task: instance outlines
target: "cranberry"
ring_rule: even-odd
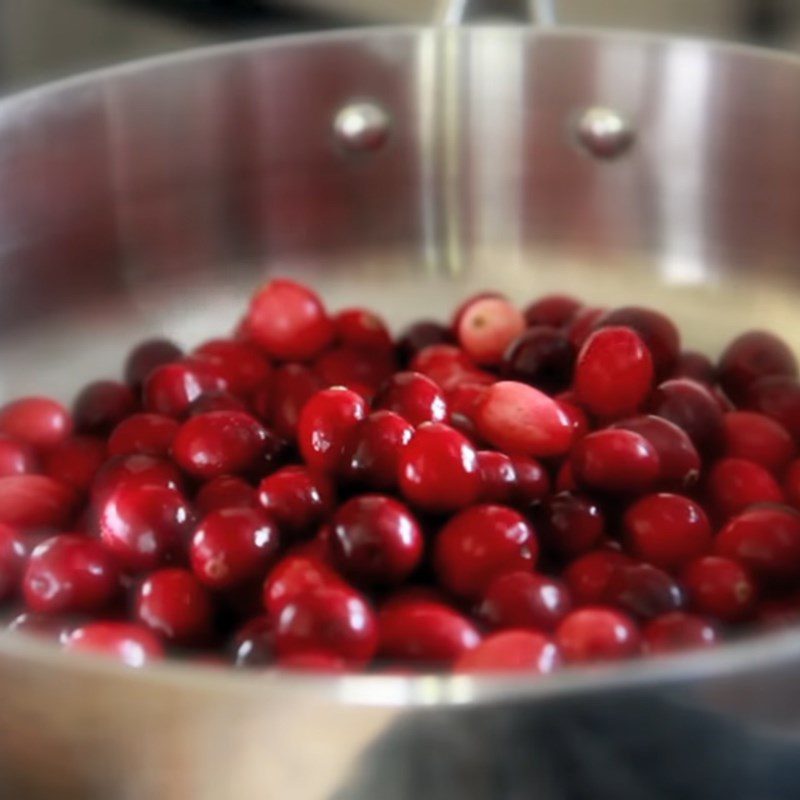
[[[503,374],[507,379],[525,383],[550,393],[561,391],[569,385],[576,356],[575,349],[565,334],[553,328],[542,326],[527,329],[510,344],[503,357],[502,368]]]
[[[774,474],[780,473],[795,456],[797,449],[788,431],[777,422],[762,414],[744,411],[736,411],[725,414],[723,420],[724,432],[725,456],[744,459],[759,464]]]
[[[790,595],[778,598],[765,600],[759,603],[755,611],[755,621],[761,629],[774,630],[796,625],[800,619],[800,596],[795,592]]]
[[[680,350],[680,335],[676,326],[666,315],[652,309],[634,306],[616,308],[603,315],[595,324],[595,329],[623,326],[631,329],[637,333],[651,355],[655,372],[658,376],[665,377],[670,374],[677,362]]]
[[[717,554],[739,561],[757,577],[767,581],[780,581],[797,579],[800,575],[800,514],[789,508],[767,506],[751,508],[730,519],[717,536],[714,546]]]
[[[477,451],[477,459],[482,485],[479,501],[486,503],[511,504],[516,490],[517,476],[514,464],[509,456],[496,451]]]
[[[419,563],[423,553],[423,536],[417,521],[406,507],[397,501],[383,495],[361,495],[350,500],[339,508],[332,520],[331,550],[334,563],[345,575],[359,585],[388,585],[400,583],[412,573]]]
[[[652,620],[643,628],[642,635],[644,649],[648,654],[657,655],[709,647],[715,645],[719,638],[719,633],[711,623],[701,617],[684,612],[677,611],[667,613]]]
[[[676,378],[688,378],[697,382],[710,386],[714,384],[716,380],[716,370],[711,360],[705,355],[701,353],[693,351],[684,351],[679,354],[677,362],[673,370],[671,377]]]
[[[576,404],[576,399],[572,392],[567,392],[557,395],[555,398],[559,406],[570,421],[573,433],[572,438],[572,443],[576,442],[581,438],[590,432],[590,423],[588,417],[581,407]]]
[[[506,349],[525,329],[526,323],[522,313],[507,300],[497,296],[482,296],[474,299],[465,304],[457,315],[457,322],[455,332],[461,346],[472,361],[479,365],[492,366],[499,365]]]
[[[603,538],[605,531],[605,521],[603,512],[599,505],[589,496],[563,490],[545,502],[540,517],[542,522],[540,532],[543,543],[548,550],[565,557],[575,557],[590,550]]]
[[[800,459],[796,459],[791,462],[787,469],[785,474],[783,487],[788,502],[795,507],[800,509]]]
[[[507,452],[532,456],[537,458],[564,454],[571,446],[573,433],[571,422],[557,402],[535,388],[514,381],[500,381],[487,388],[476,413],[476,424],[480,435],[496,447]]]
[[[73,404],[73,417],[76,429],[82,433],[96,435],[107,435],[121,421],[136,411],[138,403],[132,389],[124,383],[106,380],[89,383],[79,394]]]
[[[195,498],[194,503],[198,513],[202,516],[224,509],[253,509],[259,506],[258,496],[255,488],[239,477],[223,475],[215,478],[203,485]]]
[[[570,456],[570,463],[575,478],[579,485],[609,492],[633,494],[645,492],[658,481],[660,470],[660,463],[657,451],[645,437],[631,431],[619,429],[606,429],[589,434],[576,444]]]
[[[0,477],[4,477],[34,473],[38,472],[39,464],[34,449],[27,443],[8,437],[0,436]]]
[[[132,454],[109,459],[96,474],[92,486],[92,498],[95,504],[100,503],[121,485],[157,485],[176,490],[181,489],[183,483],[180,472],[174,464],[164,459],[146,455]]]
[[[69,636],[64,645],[67,651],[99,654],[112,657],[126,666],[137,668],[158,660],[164,656],[163,646],[158,638],[143,625],[120,622],[93,622],[75,629]]]
[[[47,476],[31,475],[17,475],[0,478],[0,523],[17,527],[21,529],[60,528],[68,523],[75,508],[76,496],[73,490],[61,483]]]
[[[596,323],[606,312],[606,308],[584,306],[576,312],[573,316],[566,324],[564,329],[567,336],[576,349],[580,349],[593,331]]]
[[[189,551],[192,568],[199,581],[211,589],[226,589],[245,584],[249,581],[263,578],[277,554],[279,543],[278,528],[262,510],[245,508],[228,508],[213,512],[204,518],[192,537]]]
[[[565,572],[564,576],[575,604],[579,606],[596,604],[604,601],[607,594],[609,584],[613,575],[619,568],[633,563],[630,558],[622,553],[612,550],[595,550],[583,555],[571,563]]]
[[[606,602],[640,619],[650,619],[661,614],[681,609],[685,600],[683,591],[673,578],[662,570],[647,564],[631,564],[620,566],[614,570],[609,580],[605,595]]]
[[[210,596],[194,574],[185,569],[170,568],[153,571],[139,586],[135,599],[135,615],[138,621],[171,643],[187,646],[204,643],[209,637],[213,623],[213,609]]]
[[[399,415],[391,411],[376,411],[363,420],[355,430],[346,448],[345,456],[347,475],[350,481],[358,485],[377,490],[389,490],[396,486],[401,451],[413,436],[414,428]]]
[[[579,310],[583,306],[579,301],[567,295],[553,294],[541,297],[527,306],[524,312],[526,323],[529,327],[540,326],[550,326],[558,328],[567,324]]]
[[[371,398],[383,383],[391,377],[396,367],[392,354],[379,351],[360,350],[346,347],[337,347],[323,353],[315,362],[314,371],[324,386],[343,386],[359,393],[367,399]]]
[[[136,346],[130,353],[125,364],[124,373],[125,379],[128,384],[135,388],[141,387],[147,378],[156,368],[170,363],[179,361],[183,356],[183,351],[174,343],[165,339],[151,339],[143,342]]]
[[[321,651],[337,655],[353,666],[362,666],[372,660],[378,645],[378,627],[375,614],[363,597],[346,585],[339,583],[326,582],[286,602],[275,619],[275,648],[280,660],[300,653]]]
[[[551,481],[547,471],[540,462],[534,459],[519,455],[511,455],[510,457],[516,477],[515,485],[509,504],[524,512],[529,511],[539,504],[550,494],[551,486]]]
[[[45,397],[28,397],[9,402],[0,408],[0,433],[8,436],[37,448],[50,447],[64,440],[72,431],[73,423],[68,411],[60,403]]]
[[[721,447],[724,435],[723,428],[723,413],[713,395],[708,388],[694,381],[684,378],[666,380],[657,387],[651,399],[651,413],[669,420],[686,432],[700,453],[716,453]]]
[[[229,389],[235,396],[245,398],[252,396],[256,391],[270,387],[272,375],[272,368],[269,362],[253,344],[225,339],[215,339],[206,342],[194,351],[194,355],[214,365],[216,371],[220,373]]]
[[[332,514],[335,502],[335,489],[329,478],[322,473],[316,472],[300,466],[289,466],[281,469],[264,479],[259,486],[258,495],[260,504],[277,523],[282,533],[296,537],[304,534],[318,525]]]
[[[320,353],[332,342],[334,335],[334,326],[318,296],[308,288],[290,280],[276,279],[266,284],[252,299],[246,321],[247,334],[270,356],[285,361],[303,361],[312,359]]]
[[[27,547],[21,535],[12,527],[6,524],[0,523],[0,602],[4,602],[15,595],[20,585],[27,555]]]
[[[212,392],[205,392],[195,399],[189,406],[185,415],[189,418],[209,413],[221,411],[226,411],[243,412],[247,411],[247,406],[243,401],[226,391],[216,391]]]
[[[86,613],[100,611],[114,599],[120,587],[120,577],[118,568],[111,554],[99,541],[78,535],[62,534],[46,540],[34,549],[28,561],[22,583],[24,598],[28,608],[35,612],[54,614]]]
[[[527,631],[507,631],[494,634],[485,639],[475,648],[463,654],[456,662],[453,668],[455,672],[475,673],[498,672],[502,673],[517,672],[542,675],[554,672],[560,665],[560,657],[557,646],[543,634]]]
[[[274,628],[271,620],[266,614],[251,619],[239,628],[233,636],[229,648],[231,660],[236,667],[243,667],[247,668],[267,666],[274,661]]]
[[[320,651],[311,650],[283,655],[278,661],[278,665],[283,669],[294,671],[304,672],[334,674],[347,671],[347,662],[336,654]]]
[[[187,415],[192,403],[205,393],[226,390],[227,386],[224,379],[206,362],[196,360],[164,364],[151,372],[144,383],[143,392],[145,410],[170,417],[181,418]]]
[[[682,566],[692,559],[709,550],[712,542],[712,533],[709,521],[701,506],[688,498],[676,494],[661,493],[646,496],[634,503],[626,512],[624,518],[624,529],[630,549],[636,556],[658,567],[666,569],[674,569]]]
[[[169,560],[184,548],[191,532],[192,522],[191,510],[179,492],[166,486],[149,484],[122,483],[99,505],[98,526],[104,542],[126,570],[139,571],[154,569]]]
[[[722,519],[726,519],[755,504],[764,502],[781,503],[784,499],[783,493],[779,484],[765,468],[758,464],[738,458],[726,458],[718,461],[713,465],[709,473],[707,483],[707,492],[711,505],[718,512]]]
[[[462,383],[449,390],[445,395],[450,413],[450,424],[469,437],[473,441],[478,442],[480,438],[477,433],[475,422],[477,411],[487,390],[486,384]]]
[[[341,582],[337,574],[327,565],[318,559],[300,555],[287,555],[269,573],[263,587],[263,599],[264,607],[271,618],[276,618],[288,603],[293,602],[307,593],[330,583],[337,584]]]
[[[71,634],[81,623],[80,619],[72,616],[66,617],[56,616],[49,614],[42,614],[31,612],[24,612],[17,615],[8,625],[8,630],[32,635],[64,645]]]
[[[697,482],[701,468],[701,460],[696,448],[686,432],[668,420],[652,415],[642,415],[617,422],[611,427],[632,431],[646,438],[658,453],[660,465],[659,483],[665,488],[681,491],[689,488]]]
[[[43,456],[43,466],[45,474],[70,487],[81,493],[88,491],[97,473],[106,460],[107,450],[105,442],[101,439],[87,436],[72,436],[47,451]]]
[[[602,417],[620,417],[638,410],[651,390],[654,370],[652,358],[649,351],[639,335],[629,328],[621,327],[609,327],[597,331],[588,338],[580,350],[575,367],[574,387],[578,401],[591,412]]]
[[[535,532],[526,519],[510,508],[492,505],[478,505],[467,509],[452,518],[439,533],[434,544],[434,564],[439,583],[455,595],[468,598],[475,598],[481,595],[493,578],[503,573],[524,569],[532,570],[536,563],[538,548]]]
[[[796,441],[800,439],[800,381],[794,378],[785,376],[773,376],[760,379],[750,385],[745,402],[746,406],[771,418],[782,425],[793,437]]]
[[[465,617],[447,605],[434,600],[410,598],[388,604],[380,611],[379,618],[380,639],[378,652],[381,657],[419,664],[438,666],[449,665],[466,652],[473,649],[479,644],[481,637],[474,625]]]
[[[312,396],[321,388],[321,383],[315,374],[307,367],[297,364],[287,364],[277,370],[274,375],[273,386],[263,397],[256,399],[255,405],[262,419],[269,421],[277,434],[290,439],[295,437],[301,410]]]
[[[557,472],[555,482],[555,490],[558,492],[574,492],[578,491],[578,485],[576,481],[569,461],[565,460],[560,466]]]
[[[496,577],[488,584],[479,607],[479,616],[494,628],[521,628],[545,631],[553,631],[571,609],[572,602],[566,585],[559,580],[527,571],[506,572]]]
[[[409,372],[401,372],[395,374],[384,383],[373,402],[374,409],[385,409],[395,412],[415,427],[425,422],[444,422],[448,416],[448,410],[444,395],[438,385],[429,378],[419,373]]]
[[[566,662],[577,663],[611,661],[634,656],[638,654],[640,647],[640,635],[635,623],[628,615],[610,608],[598,607],[587,607],[571,612],[560,624],[554,636]]]
[[[447,513],[468,506],[476,500],[481,490],[481,480],[478,468],[476,452],[465,437],[453,428],[440,423],[425,423],[417,429],[412,439],[401,452],[399,466],[399,484],[402,494],[414,505],[427,511]]]
[[[409,365],[411,371],[421,373],[431,379],[446,391],[450,390],[461,383],[490,383],[494,380],[492,376],[479,370],[470,360],[463,350],[457,347],[449,345],[432,345],[420,351],[412,360]]]
[[[719,382],[733,400],[743,399],[751,385],[761,378],[775,376],[797,377],[798,371],[797,361],[786,343],[771,333],[763,331],[749,331],[738,336],[725,350],[720,357],[718,367]]]
[[[180,425],[172,418],[157,414],[142,413],[132,415],[118,424],[111,434],[108,443],[108,450],[110,455],[145,454],[155,456],[165,456],[169,454],[172,443]]]
[[[687,590],[692,608],[702,614],[708,614],[726,622],[735,622],[747,616],[756,602],[756,587],[751,577],[742,564],[733,559],[716,556],[705,556],[688,563],[682,573],[682,581]]]
[[[391,352],[393,348],[392,338],[384,321],[378,316],[367,309],[361,308],[348,308],[340,311],[336,314],[333,321],[337,340],[347,347],[386,354]]]
[[[419,352],[432,345],[449,344],[454,340],[449,327],[434,321],[424,320],[412,324],[401,333],[398,339],[398,350],[401,363],[408,364]]]

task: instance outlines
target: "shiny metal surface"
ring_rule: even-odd
[[[339,144],[346,150],[353,152],[375,152],[385,145],[389,137],[391,129],[391,118],[384,108],[377,103],[365,101],[347,103],[336,115],[333,122],[333,130]]]
[[[635,137],[635,133],[629,120],[614,110],[605,107],[595,106],[587,109],[579,115],[575,128],[577,139],[580,145],[584,147],[589,154],[599,158],[606,158],[610,159],[618,157],[625,153],[633,143]]]
[[[41,388],[68,396],[83,380],[116,370],[128,343],[142,333],[165,332],[189,343],[234,321],[248,290],[267,274],[290,272],[312,280],[332,304],[371,302],[397,324],[418,315],[436,314],[476,287],[500,287],[521,300],[556,286],[598,303],[634,300],[670,308],[693,343],[715,351],[732,332],[754,323],[780,330],[799,347],[797,254],[800,250],[800,64],[791,58],[680,41],[480,28],[464,32],[413,29],[339,34],[228,47],[128,66],[42,89],[0,102],[0,397]],[[155,798],[367,800],[522,798],[795,798],[800,795],[800,635],[791,632],[738,642],[711,653],[559,675],[551,680],[371,676],[316,679],[274,674],[248,676],[177,663],[134,674],[93,659],[69,658],[14,634],[0,635],[0,798]],[[343,158],[330,124],[340,109],[363,97],[379,103],[394,121],[387,145],[367,158]],[[588,158],[571,135],[575,114],[594,105],[618,110],[636,126],[637,145],[613,162]]]

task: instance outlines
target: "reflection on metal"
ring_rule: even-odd
[[[580,116],[577,122],[576,131],[577,139],[589,154],[601,159],[614,159],[625,153],[632,146],[634,139],[634,132],[629,121],[621,114],[615,110],[599,106],[586,109]]]
[[[334,119],[333,128],[336,139],[342,148],[351,152],[363,153],[374,152],[382,148],[386,143],[390,135],[391,123],[390,117],[387,111],[377,103],[364,101],[351,103],[340,110]]]

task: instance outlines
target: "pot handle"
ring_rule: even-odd
[[[541,27],[549,27],[557,25],[556,5],[558,0],[517,0],[511,3],[507,0],[503,0],[502,4],[496,4],[505,7],[510,6],[523,20]],[[459,26],[468,22],[474,12],[473,7],[477,4],[471,0],[440,0],[437,9],[436,22],[445,26]],[[488,3],[490,7],[496,5],[493,3]]]

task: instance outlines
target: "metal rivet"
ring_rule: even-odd
[[[333,128],[336,139],[343,148],[352,152],[374,152],[383,147],[388,140],[391,126],[391,119],[386,110],[374,102],[354,102],[343,107],[337,114],[334,121]]]
[[[586,150],[590,154],[598,158],[611,159],[618,157],[628,150],[634,141],[635,135],[629,120],[619,113],[611,109],[603,107],[592,107],[581,113],[576,126],[576,133],[578,141]]]

